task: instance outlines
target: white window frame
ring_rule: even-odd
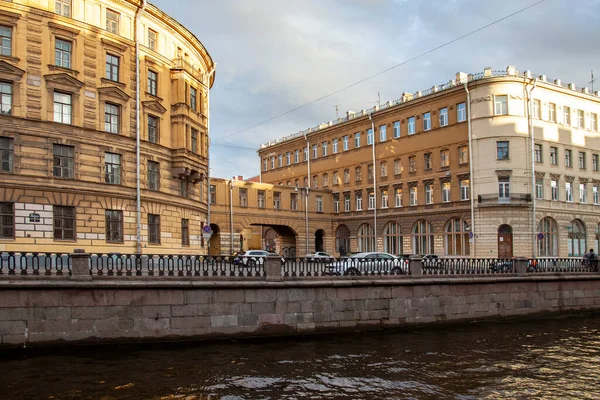
[[[367,145],[372,145],[374,141],[374,133],[372,128],[369,128],[367,131]]]
[[[572,190],[572,186],[571,182],[566,182],[565,185],[565,192],[566,190],[565,201],[568,202],[573,202]]]
[[[334,139],[332,139],[332,154],[337,154],[338,152],[338,139],[336,138]]]
[[[381,206],[382,210],[383,208],[387,209],[388,207],[388,191],[386,190],[381,192]]]
[[[423,116],[423,131],[428,131],[432,129],[431,116],[431,112],[425,112],[427,113],[423,113],[422,118]]]
[[[397,188],[395,191],[395,207],[402,207],[402,188]]]
[[[299,156],[300,152],[297,148],[294,152],[294,162],[295,164],[299,163]]]
[[[425,185],[425,203],[426,205],[433,204],[433,184],[429,184]]]
[[[443,182],[442,185],[442,202],[445,203],[449,203],[451,200],[451,186],[450,182]]]
[[[410,188],[410,206],[414,206],[418,205],[418,194],[417,189],[419,189],[415,186],[414,186]]]
[[[376,200],[374,192],[369,192],[368,197],[368,210],[373,210],[376,206],[375,200]]]
[[[536,199],[540,199],[540,200],[544,199],[543,187],[544,183],[542,178],[536,178],[536,188],[535,193]]]
[[[558,181],[554,180],[551,180],[551,200],[554,201],[558,201],[559,199],[558,185]]]
[[[508,115],[508,96],[506,95],[494,95],[494,115]]]
[[[439,123],[440,127],[444,127],[448,125],[449,121],[448,116],[448,108],[446,107],[444,107],[439,110]]]
[[[344,208],[345,212],[350,212],[351,210],[351,198],[350,194],[345,194],[344,197]]]
[[[378,141],[382,142],[385,142],[387,139],[387,129],[386,125],[380,125],[379,128],[380,140]]]
[[[346,135],[344,136],[343,137],[343,151],[348,151],[349,149],[349,137],[350,136]]]
[[[461,201],[464,201],[469,200],[469,196],[470,192],[469,193],[470,188],[469,187],[470,183],[468,179],[463,179],[461,180],[460,181],[460,185]]]
[[[360,142],[361,136],[360,132],[356,132],[354,135],[354,147],[356,148],[360,148]]]
[[[584,183],[580,183],[579,186],[579,190],[580,192],[579,197],[580,203],[585,204],[587,203],[587,185]]]
[[[462,122],[466,121],[467,117],[466,112],[467,114],[466,103],[464,102],[462,103],[458,103],[457,106],[457,122]]]
[[[362,194],[357,194],[356,197],[356,211],[362,211]]]
[[[401,134],[400,125],[400,121],[394,121],[393,124],[393,138],[399,138]]]
[[[323,212],[323,197],[321,196],[316,196],[316,212]]]
[[[408,135],[413,135],[416,133],[415,118],[414,116],[408,118]]]

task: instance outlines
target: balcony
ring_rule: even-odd
[[[204,77],[199,67],[192,65],[189,61],[182,57],[178,57],[172,60],[172,70],[183,70],[196,79],[201,83],[204,83],[203,79]]]
[[[500,197],[498,193],[494,193],[492,194],[486,194],[478,195],[478,201],[479,207],[511,206],[529,206],[532,201],[532,197],[530,193],[524,194],[511,194],[510,197]]]
[[[179,179],[184,179],[194,184],[199,182],[204,179],[204,172],[206,169],[206,164],[207,160],[201,156],[193,153],[185,149],[177,149],[173,151],[172,176]]]

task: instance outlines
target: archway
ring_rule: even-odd
[[[340,225],[336,230],[336,238],[335,251],[342,255],[342,256],[346,254],[346,252],[350,251],[350,232],[349,228],[345,225]]]
[[[398,223],[394,222],[388,222],[384,227],[383,232],[383,236],[384,252],[390,253],[396,255],[403,253],[402,241],[402,237],[400,233],[400,229]]]
[[[264,234],[263,245],[264,250],[266,250],[272,252],[276,252],[277,248],[277,240],[279,236],[276,231],[270,228],[266,230]]]
[[[578,219],[573,219],[568,228],[568,257],[580,257],[586,254],[586,230],[585,226],[582,221]]]
[[[549,217],[545,217],[538,223],[538,256],[543,257],[554,257],[558,256],[558,229],[556,221]]]
[[[210,223],[210,226],[213,233],[208,243],[208,255],[221,255],[221,237],[219,225]]]
[[[428,254],[434,254],[434,240],[433,229],[431,223],[425,220],[419,220],[413,225],[412,232],[412,248],[413,254],[419,254],[423,255]]]
[[[318,229],[315,233],[315,251],[317,251],[322,252],[324,248],[323,244],[323,240],[325,233],[322,229]]]
[[[512,226],[504,224],[499,226],[498,231],[498,240],[497,244],[498,248],[498,258],[502,258],[504,259],[513,257],[513,237]]]
[[[366,223],[359,226],[357,237],[358,245],[358,252],[368,252],[375,251],[375,235],[374,228],[369,224]]]
[[[444,230],[444,238],[446,255],[461,256],[468,256],[470,252],[469,233],[470,229],[468,224],[463,219],[457,218],[451,218],[446,224]]]

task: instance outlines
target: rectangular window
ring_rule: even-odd
[[[117,243],[123,242],[123,216],[122,211],[116,210],[105,210],[105,220],[106,242]]]
[[[376,205],[375,193],[373,192],[369,192],[368,195],[368,210],[372,210],[375,209]]]
[[[284,155],[280,154],[278,156],[278,167],[282,167],[283,163],[283,156]]]
[[[381,125],[379,128],[380,138],[380,142],[385,142],[387,139],[387,134],[386,125]]]
[[[334,154],[338,153],[338,139],[336,138],[332,140],[332,154]],[[324,154],[326,154],[326,147],[326,142],[324,142],[325,146],[324,152],[325,152]]]
[[[60,145],[53,145],[53,176],[55,177],[62,178],[73,179],[74,175],[74,147],[70,146]]]
[[[374,132],[373,134],[373,129],[368,129],[367,134],[367,145],[372,145],[374,141],[374,136],[373,138]]]
[[[5,137],[0,137],[0,172],[7,172],[9,173],[13,172],[13,145],[14,139]]]
[[[197,111],[197,89],[193,87],[190,87],[190,102],[189,104],[191,109],[195,111]]]
[[[541,108],[541,104],[539,99],[534,99],[532,104],[533,110],[533,118],[540,119],[541,119],[541,114],[540,112]]]
[[[402,188],[396,188],[395,191],[395,207],[402,207]]]
[[[239,188],[239,194],[238,192],[239,200],[239,206],[242,207],[248,207],[248,196],[247,189],[245,188]]]
[[[329,183],[328,178],[328,173],[324,173],[322,177],[323,185],[323,187],[328,187]]]
[[[432,168],[431,157],[431,153],[428,153],[424,154],[424,168],[425,170],[429,170]]]
[[[469,185],[470,185],[469,179],[462,179],[464,180],[460,180],[460,191],[461,201],[469,200],[469,195],[470,195],[469,191],[470,189]]]
[[[209,192],[210,199],[209,200],[211,205],[217,204],[216,203],[216,185],[210,185]]]
[[[598,129],[598,115],[595,113],[591,113],[590,116],[590,129],[593,131],[597,131]]]
[[[189,185],[187,180],[183,179],[181,180],[179,180],[179,182],[180,196],[186,198],[188,197],[189,193],[188,188],[189,190]]]
[[[466,116],[467,118],[466,111],[466,103],[462,102],[464,103],[461,103],[457,104],[457,122],[462,122],[466,121]]]
[[[323,197],[321,196],[316,196],[316,212],[322,213],[323,211]]]
[[[339,207],[340,205],[339,194],[334,194],[333,197],[333,212],[335,213],[339,213],[340,209]]]
[[[107,9],[106,12],[106,30],[114,34],[119,34],[119,26],[120,14],[116,12],[109,9]]]
[[[71,69],[72,44],[70,41],[63,40],[57,38],[55,42],[55,65],[61,67]]]
[[[358,132],[354,134],[354,144],[355,148],[359,148],[360,146],[360,141],[361,137],[360,132]]]
[[[344,208],[345,212],[350,212],[351,210],[351,202],[350,193],[344,193]]]
[[[433,204],[433,185],[431,184],[426,184],[425,187],[425,204]]]
[[[304,161],[307,161],[308,160],[308,156],[309,152],[308,146],[304,148]]]
[[[355,168],[355,180],[356,182],[360,182],[362,179],[362,168],[359,166]]]
[[[4,26],[0,25],[0,55],[7,56],[12,56],[12,28],[8,26]]]
[[[75,240],[75,228],[76,224],[75,217],[75,207],[58,206],[54,205],[53,208],[53,224],[54,240]]]
[[[300,152],[299,150],[295,150],[294,153],[294,163],[299,163],[299,156]],[[266,171],[266,167],[265,165],[265,169]]]
[[[373,165],[371,164],[369,165],[368,166],[368,180],[371,181],[373,180]]]
[[[148,189],[152,191],[158,191],[160,188],[160,165],[158,162],[148,161]]]
[[[349,184],[350,182],[350,171],[349,169],[345,169],[344,171],[344,175],[343,180],[344,178],[344,184]]]
[[[387,177],[387,162],[383,161],[385,162],[380,162],[380,176],[383,177]]]
[[[148,76],[147,89],[148,93],[154,96],[157,96],[157,73],[151,70],[148,70]]]
[[[467,164],[468,162],[468,146],[459,146],[458,150],[459,162],[460,165]]]
[[[159,120],[156,116],[148,115],[148,121],[147,119],[148,127],[148,140],[150,143],[154,143],[158,144],[159,142]]]
[[[355,197],[356,197],[356,211],[362,211],[362,195],[361,193],[357,193]]]
[[[381,208],[388,208],[388,191],[386,190],[382,190],[381,193]]]
[[[182,246],[188,246],[190,245],[189,234],[189,220],[187,219],[181,219],[181,233],[182,231],[181,238],[181,242]]]
[[[416,206],[418,203],[417,191],[417,187],[415,186],[414,186],[410,188],[410,206]]]
[[[291,193],[290,196],[290,204],[291,210],[297,210],[298,208],[298,194],[296,193]]]
[[[411,173],[415,173],[416,171],[416,157],[414,156],[410,156],[409,159],[409,172]]]
[[[0,239],[14,239],[15,235],[14,233],[15,223],[14,207],[13,203],[8,203],[4,202],[0,204]]]
[[[119,82],[119,71],[120,57],[116,56],[106,53],[106,73],[105,78],[115,82]]]
[[[415,117],[409,117],[408,120],[408,135],[412,135],[416,133],[415,128]]]
[[[593,201],[594,205],[598,205],[600,200],[599,197],[598,186],[594,186],[592,187],[593,191]]]
[[[318,157],[318,147],[317,145],[313,145],[312,148],[312,158],[315,159]]]
[[[66,17],[71,17],[71,0],[55,0],[55,13]]]
[[[322,155],[323,157],[327,156],[328,147],[328,143],[325,141],[323,142],[322,143]]]
[[[497,144],[497,159],[500,160],[508,160],[509,158],[509,142],[507,141],[498,141]]]
[[[108,103],[105,103],[104,121],[105,123],[104,130],[109,133],[118,134],[119,132],[120,108],[116,105]]]
[[[161,232],[160,219],[160,215],[152,214],[148,214],[148,242],[151,244],[160,244],[161,240]]]
[[[151,29],[148,29],[148,35],[147,39],[148,44],[148,48],[154,51],[158,50],[157,49],[157,36],[158,36],[157,32]]]
[[[268,169],[268,160],[269,159],[265,158],[263,160],[263,171],[267,171]]]
[[[12,84],[7,82],[0,82],[0,114],[10,115],[12,110]]]
[[[59,92],[54,92],[54,122],[66,124],[71,124],[72,108],[72,95]]]
[[[450,182],[445,182],[443,183],[442,184],[442,202],[446,203],[451,201],[451,186]]]
[[[273,195],[273,203],[274,209],[280,209],[281,207],[281,193],[279,192],[274,192]]]
[[[573,201],[572,194],[572,183],[568,182],[567,181],[565,185],[566,191],[566,200],[567,202],[571,202]]]
[[[584,152],[579,152],[579,167],[581,170],[585,170],[587,166],[586,157],[586,153]]]
[[[592,157],[592,170],[595,171],[599,171],[599,155],[597,154],[593,154]]]
[[[273,156],[270,158],[271,170],[274,169],[275,169],[275,157]]]
[[[318,175],[314,175],[313,178],[312,188],[317,189],[318,187]]]
[[[550,161],[551,165],[558,165],[558,148],[556,147],[550,147]]]
[[[427,131],[431,129],[431,113],[429,112],[423,114],[423,131]]]
[[[499,203],[503,204],[510,203],[510,178],[508,177],[500,177],[498,178],[499,186]]]
[[[449,167],[450,163],[449,149],[445,149],[440,151],[440,157],[441,167]]]
[[[334,186],[340,184],[339,175],[338,171],[334,171],[333,174],[333,178],[332,176],[333,181],[334,182],[332,182]]]
[[[572,150],[565,150],[565,167],[572,167]]]
[[[543,193],[543,179],[541,178],[536,178],[536,188],[535,193],[536,195],[536,199],[542,199],[544,198]]]
[[[191,151],[195,154],[199,153],[198,152],[198,132],[197,130],[192,128],[191,131]]]
[[[549,121],[553,122],[557,122],[556,117],[556,104],[554,103],[548,103],[548,114]]]
[[[507,103],[507,95],[495,95],[494,98],[495,111],[495,115],[506,115],[508,114]]]
[[[563,106],[563,124],[567,125],[571,125],[571,111],[570,107],[566,106]]]
[[[106,152],[105,155],[105,183],[114,184],[120,184],[121,180],[121,157],[119,154],[111,153]]]
[[[439,109],[439,123],[440,127],[443,127],[448,125],[448,108],[446,107]]]
[[[257,204],[258,208],[265,208],[266,206],[266,194],[264,190],[258,190],[257,193]]]
[[[556,180],[552,180],[551,183],[551,197],[552,201],[557,201],[559,200],[558,187],[558,183]]]
[[[399,138],[400,136],[400,121],[394,121],[393,124],[393,137],[395,138]]]
[[[286,165],[291,165],[291,152],[287,152],[286,155]]]
[[[585,129],[585,124],[584,111],[582,110],[577,110],[577,127],[581,129]]]
[[[400,175],[402,171],[401,163],[401,159],[395,159],[394,162],[394,175]]]
[[[587,203],[587,185],[584,183],[580,183],[580,198],[580,203]]]
[[[343,138],[343,151],[348,151],[349,149],[349,136],[347,135],[346,134]]]
[[[538,163],[542,163],[542,144],[535,144],[534,149],[534,154],[535,162]]]

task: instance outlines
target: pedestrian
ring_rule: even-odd
[[[584,260],[586,263],[587,264],[591,266],[595,266],[597,261],[597,257],[595,253],[593,248],[589,250],[589,252],[584,255]]]

